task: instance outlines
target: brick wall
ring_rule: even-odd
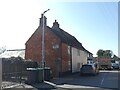
[[[40,29],[42,28],[38,28],[29,39],[26,43],[25,57],[25,59],[30,59],[40,62],[41,58],[42,55],[40,51],[41,51],[42,47],[41,49],[41,39],[42,41],[41,33],[42,33]]]
[[[68,54],[68,45],[63,43],[62,44],[62,72],[65,72],[69,71],[69,64],[68,66],[69,62],[67,61],[70,61],[70,54]]]
[[[54,76],[58,75],[59,71],[61,71],[61,55],[60,56],[61,49],[60,44],[61,42],[59,38],[51,31],[50,30],[52,29],[48,28],[45,28],[45,65],[51,68],[52,71]],[[26,43],[25,59],[31,59],[36,61],[40,63],[41,64],[42,55],[41,53],[42,47],[41,48],[42,43],[41,45],[42,37],[41,33],[42,29],[40,28],[39,27]],[[59,48],[55,48],[52,46],[56,45],[57,43],[59,46]],[[58,60],[59,58],[60,60]]]

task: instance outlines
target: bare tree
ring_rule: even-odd
[[[4,46],[5,47],[0,47],[0,54],[4,53],[6,51],[6,47]]]

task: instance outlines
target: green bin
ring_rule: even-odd
[[[49,67],[45,67],[44,70],[44,80],[49,81],[51,78],[50,68]],[[43,80],[43,68],[38,68],[38,82],[42,82]]]
[[[37,83],[43,82],[43,68],[37,68],[38,72],[37,79]]]
[[[45,67],[44,72],[45,76],[45,80],[48,81],[52,78],[51,77],[50,68],[49,67]]]
[[[28,73],[27,82],[28,84],[39,83],[43,82],[43,68],[27,68]],[[49,81],[51,78],[50,68],[49,67],[45,67],[44,70],[44,80]]]
[[[27,79],[26,83],[28,84],[32,84],[36,83],[38,71],[37,68],[27,68],[28,73],[27,78]]]

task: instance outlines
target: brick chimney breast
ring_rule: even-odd
[[[41,26],[39,27],[43,27],[43,14],[41,14],[40,23],[39,25]],[[47,26],[47,19],[44,15],[44,26]]]
[[[59,24],[56,19],[55,22],[53,24],[52,28],[54,29],[58,29],[59,28]]]

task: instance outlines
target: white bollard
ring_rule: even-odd
[[[1,90],[2,80],[2,58],[0,58],[0,90]]]

